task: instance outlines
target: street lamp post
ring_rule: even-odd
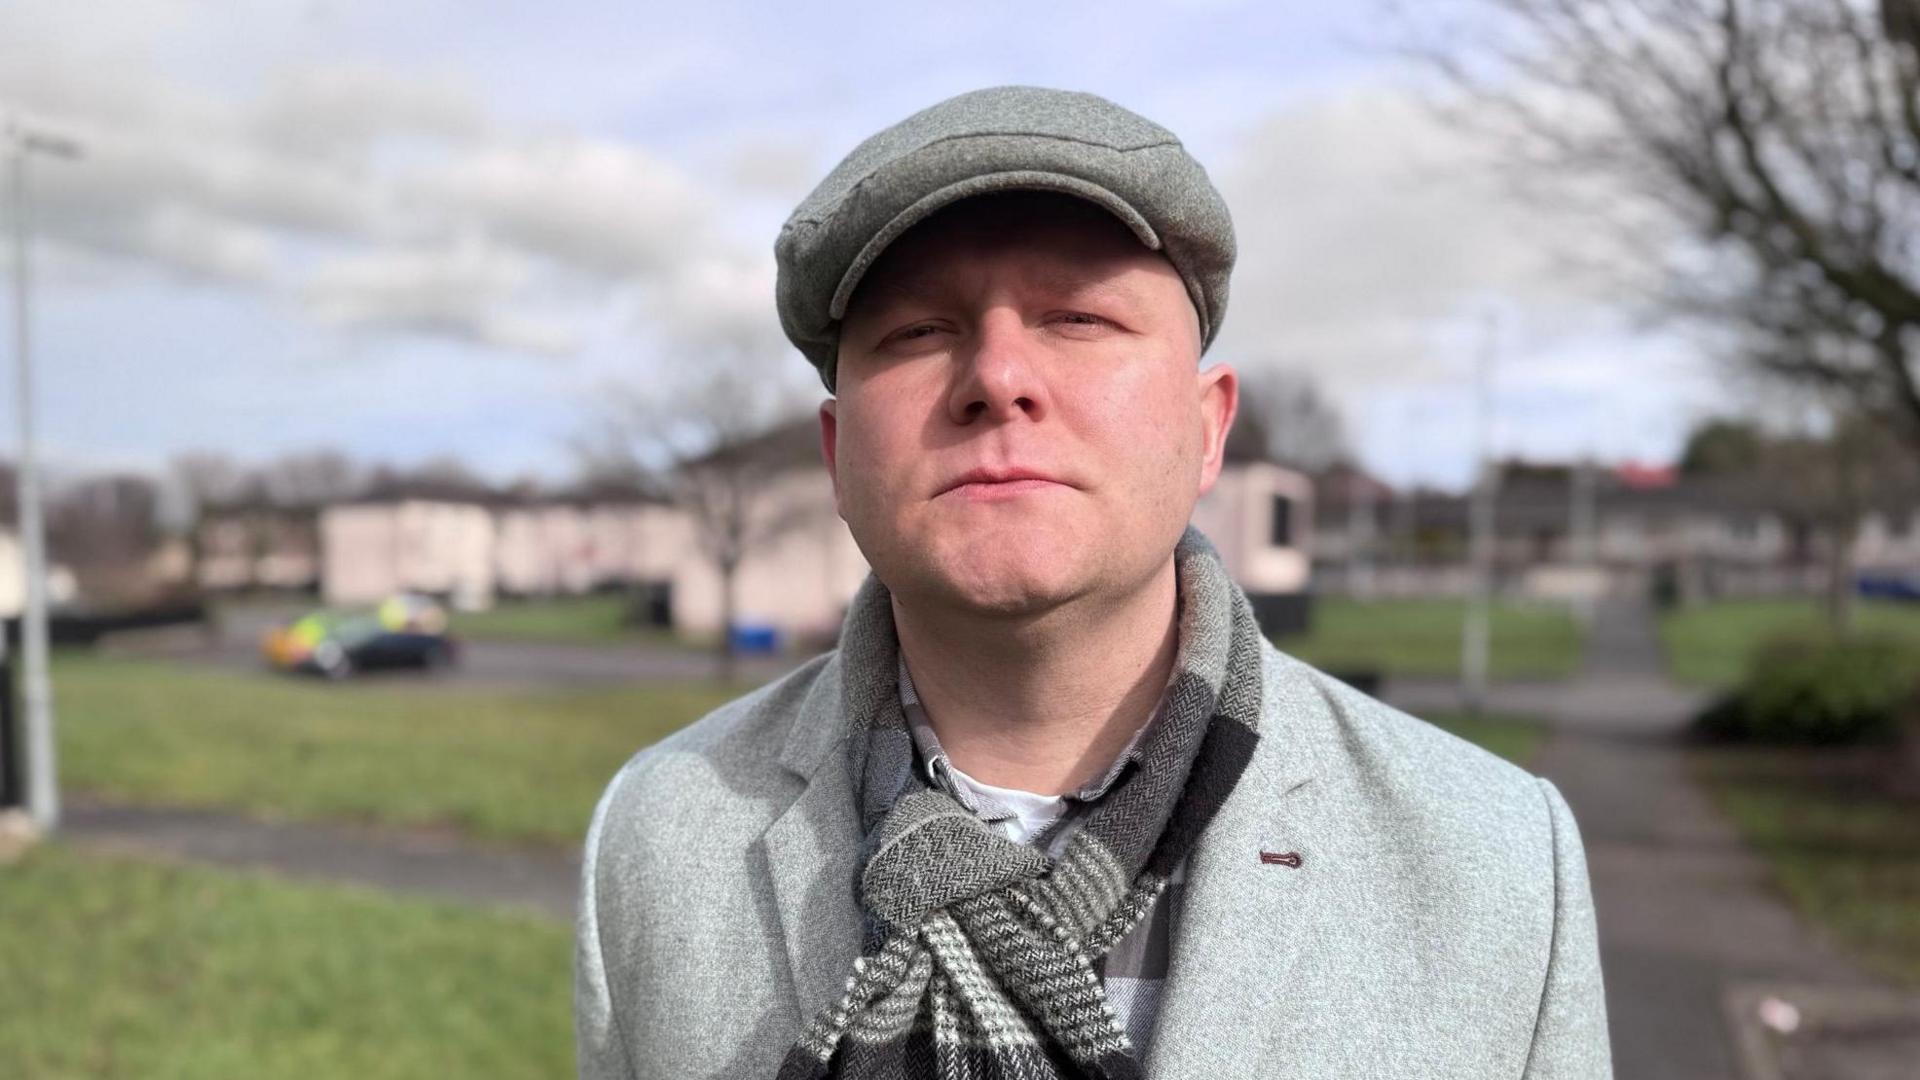
[[[59,810],[51,687],[49,675],[44,529],[33,429],[33,391],[29,310],[30,276],[28,230],[28,162],[33,153],[68,159],[80,156],[77,143],[10,118],[0,129],[0,145],[8,159],[14,275],[17,406],[20,446],[16,474],[24,601],[22,616],[22,679],[25,720],[26,795],[28,812],[41,831],[49,832],[58,824]],[[0,635],[0,651],[5,649],[4,635]]]
[[[1498,345],[1498,318],[1490,312],[1485,323],[1485,340],[1476,365],[1475,388],[1475,482],[1470,505],[1470,552],[1471,588],[1462,635],[1462,677],[1464,702],[1470,714],[1479,715],[1485,710],[1490,654],[1491,597],[1493,593],[1497,536],[1494,503],[1500,476],[1492,455],[1492,407],[1490,399],[1491,370]]]

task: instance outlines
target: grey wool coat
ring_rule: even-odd
[[[1191,857],[1168,979],[1145,1065],[1154,1078],[1280,1077],[1319,1080],[1402,1078],[1608,1078],[1611,1070],[1594,915],[1581,844],[1569,809],[1552,785],[1265,645],[1262,734],[1253,760]],[[843,722],[841,654],[830,652],[638,754],[609,785],[589,828],[577,942],[575,1010],[582,1078],[772,1077],[803,1026],[841,993],[862,940],[855,889],[860,838]]]

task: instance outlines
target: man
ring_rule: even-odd
[[[588,836],[576,976],[580,1069],[585,1077],[1606,1077],[1609,1061],[1591,902],[1575,823],[1552,786],[1283,655],[1260,635],[1246,600],[1188,518],[1219,472],[1238,387],[1231,368],[1199,364],[1223,317],[1234,250],[1229,216],[1204,172],[1166,130],[1092,95],[1005,87],[962,95],[913,116],[859,146],[792,215],[777,244],[781,322],[835,396],[821,407],[822,446],[839,511],[874,571],[849,609],[839,648],[636,756],[607,789]]]

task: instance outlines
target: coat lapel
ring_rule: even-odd
[[[1324,910],[1321,894],[1325,869],[1317,858],[1312,722],[1327,705],[1304,684],[1303,668],[1269,651],[1260,744],[1241,779],[1191,855],[1180,908],[1175,913],[1173,951],[1147,1060],[1150,1076],[1269,1075],[1282,1064],[1268,1056],[1289,1025],[1288,1014],[1303,1005],[1289,986],[1291,972],[1317,940],[1311,926]]]
[[[800,1024],[806,1025],[841,992],[862,943],[856,890],[861,839],[845,744],[838,661],[822,672],[801,706],[782,754],[782,762],[806,784],[797,799],[766,830],[763,840],[772,895],[784,937]]]

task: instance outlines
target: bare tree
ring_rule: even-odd
[[[1912,452],[1920,448],[1920,89],[1920,0],[1468,0],[1463,21],[1435,22],[1432,6],[1402,5],[1419,41],[1413,50],[1443,73],[1454,90],[1448,115],[1497,139],[1495,144],[1535,193],[1602,195],[1585,205],[1622,225],[1633,258],[1659,260],[1652,291],[1664,309],[1737,330],[1737,358],[1790,383],[1842,393],[1855,409],[1890,422]]]
[[[1876,445],[1885,442],[1873,423],[1854,418],[1840,418],[1823,434],[1804,433],[1767,439],[1760,444],[1752,480],[1764,488],[1767,501],[1773,504],[1793,527],[1824,537],[1824,609],[1830,626],[1839,633],[1851,627],[1854,566],[1852,553],[1863,519],[1883,478],[1876,467]]]
[[[1302,373],[1270,367],[1258,367],[1241,373],[1241,398],[1236,425],[1239,444],[1260,452],[1261,457],[1315,473],[1351,456],[1343,415],[1312,378]]]
[[[366,488],[367,478],[364,469],[341,451],[328,449],[316,449],[281,456],[258,470],[261,482],[270,501],[281,506],[315,506],[350,498],[361,493]]]
[[[1865,515],[1877,508],[1907,514],[1920,490],[1920,462],[1900,452],[1897,438],[1882,423],[1846,410],[1844,405],[1806,416],[1798,430],[1778,431],[1747,420],[1720,418],[1698,424],[1689,440],[1683,471],[1727,486],[1749,505],[1769,508],[1780,516],[1794,535],[1823,540],[1824,609],[1831,628],[1842,633],[1850,627],[1855,589],[1853,553]]]
[[[182,491],[189,505],[187,516],[191,521],[209,506],[236,501],[247,488],[249,471],[223,452],[191,451],[172,458],[169,470],[174,482]]]
[[[740,364],[728,364],[649,388],[613,388],[606,393],[596,434],[573,444],[583,484],[617,483],[661,492],[691,518],[702,552],[716,572],[721,590],[720,678],[732,681],[738,663],[733,631],[738,619],[738,574],[743,561],[810,518],[810,508],[788,504],[780,498],[779,483],[797,467],[819,466],[817,427],[785,385]]]

